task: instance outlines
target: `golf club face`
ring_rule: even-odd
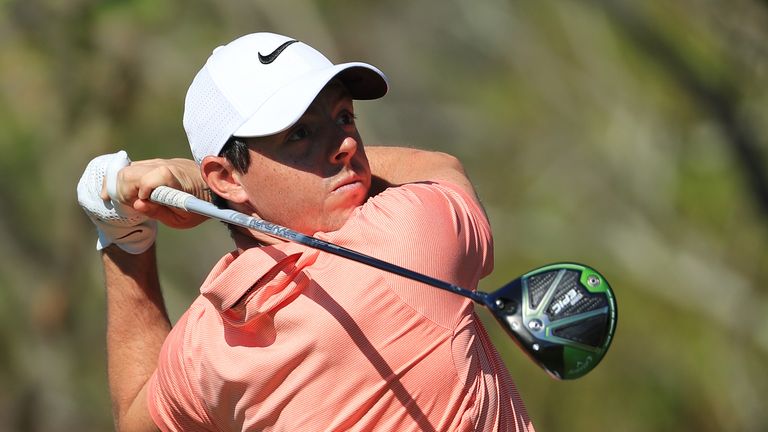
[[[599,363],[610,346],[617,323],[617,307],[613,292],[605,278],[595,270],[587,266],[573,263],[558,263],[536,269],[511,282],[493,293],[489,293],[484,301],[495,318],[523,350],[540,366],[557,379],[574,379],[585,375]]]

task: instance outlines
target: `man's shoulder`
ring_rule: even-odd
[[[370,199],[353,214],[341,230],[327,234],[327,240],[334,242],[342,242],[342,246],[359,248],[380,254],[400,248],[413,249],[421,245],[431,247],[458,247],[457,242],[462,242],[478,235],[483,238],[490,235],[490,227],[484,213],[478,204],[459,186],[443,181],[422,181],[391,187]]]
[[[414,197],[443,196],[446,194],[461,196],[463,198],[468,198],[467,194],[458,185],[442,180],[438,181],[422,181],[390,186],[386,188],[379,193],[371,197],[367,202],[373,202],[390,199],[396,199],[400,197]]]
[[[393,216],[404,217],[421,214],[433,217],[438,217],[442,214],[466,214],[477,218],[486,219],[484,211],[474,195],[470,194],[459,185],[443,180],[438,181],[422,181],[389,187],[371,198],[359,208],[361,212],[383,212]]]

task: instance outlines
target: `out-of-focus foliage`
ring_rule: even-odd
[[[381,101],[357,103],[360,125],[367,143],[403,144],[452,152],[463,160],[491,217],[496,239],[496,270],[480,287],[489,291],[535,266],[558,260],[583,261],[601,270],[615,287],[621,311],[614,346],[598,369],[578,382],[555,382],[541,372],[487,322],[540,431],[768,430],[768,229],[768,158],[768,3],[757,1],[708,2],[701,0],[602,1],[398,0],[383,2],[299,1],[1,0],[0,5],[0,365],[0,431],[98,431],[112,428],[105,368],[103,287],[93,228],[77,206],[74,191],[79,174],[93,156],[126,148],[134,159],[189,155],[180,121],[185,89],[214,46],[253,31],[276,31],[307,41],[336,61],[363,60],[381,67],[390,77],[392,92]],[[209,222],[190,232],[161,231],[159,253],[166,298],[173,320],[181,314],[212,264],[229,246],[225,229]]]

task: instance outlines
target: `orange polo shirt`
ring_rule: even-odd
[[[148,403],[153,421],[164,431],[245,430],[304,431],[348,430],[421,431],[533,431],[519,395],[468,299],[355,262],[297,244],[285,243],[224,255],[201,287],[201,295],[180,319],[164,342],[157,369],[149,382]],[[476,289],[478,280],[492,270],[492,240],[488,222],[475,200],[451,184],[419,183],[387,189],[358,208],[340,230],[315,236],[469,289]]]

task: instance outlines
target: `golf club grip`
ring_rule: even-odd
[[[165,186],[159,186],[151,194],[151,200],[157,203],[195,213],[229,223],[258,231],[271,236],[295,242],[383,270],[463,296],[484,305],[484,293],[472,291],[390,263],[295,231],[230,209],[221,209],[206,201],[199,199],[188,193]]]
[[[151,194],[150,199],[154,202],[167,206],[199,214],[222,221],[230,221],[235,224],[245,226],[234,219],[238,212],[226,209],[221,209],[206,201],[197,198],[189,193],[185,192],[165,186],[158,186]]]

